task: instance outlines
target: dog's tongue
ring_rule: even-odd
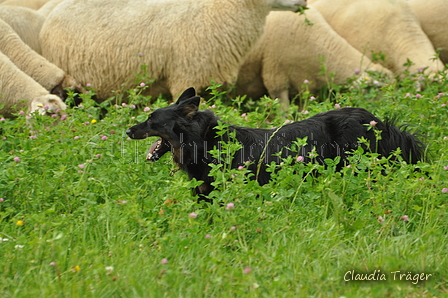
[[[147,160],[149,161],[153,155],[155,151],[159,144],[160,143],[162,142],[162,138],[159,139],[151,145],[151,146],[148,152],[146,159]]]

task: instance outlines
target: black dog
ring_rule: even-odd
[[[370,151],[378,153],[382,156],[388,156],[398,148],[401,148],[401,157],[408,163],[415,163],[421,159],[424,146],[416,136],[393,126],[393,123],[384,123],[369,112],[360,108],[345,108],[318,114],[305,120],[285,125],[278,129],[261,129],[231,126],[228,131],[236,131],[236,138],[242,144],[242,148],[236,152],[232,162],[232,168],[236,168],[248,161],[251,163],[248,169],[257,174],[253,179],[257,179],[261,185],[266,184],[270,178],[270,173],[266,171],[266,165],[274,161],[279,164],[281,158],[290,155],[303,156],[305,162],[309,161],[308,153],[315,149],[318,156],[316,161],[323,164],[326,158],[334,159],[337,155],[341,157],[338,169],[343,166],[348,152],[358,148],[359,144],[359,138],[364,137],[370,144]],[[217,135],[216,127],[219,119],[210,110],[198,111],[200,100],[193,88],[189,88],[181,95],[176,103],[166,107],[155,110],[146,121],[134,126],[127,130],[127,134],[133,139],[142,139],[152,136],[162,137],[151,146],[147,160],[156,161],[164,154],[171,150],[175,161],[181,169],[187,172],[190,178],[205,182],[196,189],[202,199],[213,190],[212,182],[213,178],[209,176],[210,169],[209,164],[220,162],[209,155],[208,150],[218,147],[221,139]],[[300,150],[299,154],[288,149],[295,140],[306,137],[308,144]],[[376,141],[374,129],[381,131],[381,140]],[[373,129],[367,129],[370,124],[374,124]],[[222,140],[227,141],[226,134]],[[281,157],[277,153],[281,152]]]

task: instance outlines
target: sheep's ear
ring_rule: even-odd
[[[179,97],[176,103],[177,104],[178,104],[184,100],[187,99],[191,98],[195,96],[196,96],[196,92],[194,88],[193,87],[189,87],[191,88],[186,89]]]
[[[182,116],[191,117],[195,115],[198,110],[199,105],[200,101],[200,97],[198,96],[194,96],[196,97],[191,97],[187,99],[182,100],[179,104],[178,110]]]

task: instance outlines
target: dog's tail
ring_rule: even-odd
[[[388,156],[391,152],[396,150],[397,148],[401,148],[401,156],[405,162],[415,164],[419,161],[424,161],[424,157],[426,146],[421,140],[421,136],[415,133],[408,132],[409,125],[396,126],[396,116],[385,120],[387,134],[382,133],[382,138],[380,142],[379,141],[380,152]]]

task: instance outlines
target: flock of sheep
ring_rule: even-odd
[[[102,101],[114,95],[113,91],[125,91],[133,86],[135,76],[142,71],[141,65],[146,65],[145,71],[156,81],[146,90],[147,95],[157,96],[161,94],[175,98],[188,86],[202,91],[212,80],[218,83],[235,83],[237,95],[246,94],[254,99],[266,94],[279,99],[286,107],[292,97],[298,93],[304,81],[308,79],[310,91],[314,93],[327,83],[328,78],[320,73],[323,62],[328,73],[334,73],[334,83],[341,84],[354,75],[365,76],[367,71],[377,71],[389,76],[400,76],[405,70],[435,74],[443,69],[448,61],[448,36],[445,31],[448,27],[448,0],[188,0],[0,0],[0,115],[9,116],[14,106],[44,113],[46,109],[65,110],[64,89],[71,87],[77,92],[84,92],[84,86],[90,85],[95,89],[97,101]],[[371,61],[372,53],[384,55],[385,60]],[[303,6],[309,6],[304,14],[295,13]]]

